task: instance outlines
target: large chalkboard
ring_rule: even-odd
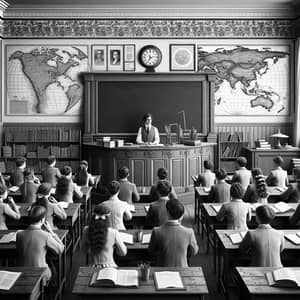
[[[182,74],[141,74],[133,73],[129,74],[93,73],[84,73],[86,102],[85,107],[85,133],[105,134],[136,134],[139,127],[142,123],[142,118],[145,113],[151,113],[153,116],[153,124],[158,127],[160,133],[164,132],[164,125],[172,123],[179,123],[184,128],[182,111],[185,111],[186,123],[186,128],[189,129],[193,127],[197,128],[198,132],[205,134],[213,130],[213,87],[213,79],[207,80],[212,74],[207,75],[194,73],[190,74],[186,73]]]

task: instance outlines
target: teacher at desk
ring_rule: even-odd
[[[156,145],[160,143],[160,139],[158,129],[154,126],[152,124],[152,116],[150,113],[146,113],[143,117],[143,119],[144,125],[139,128],[136,140],[137,144],[143,144]]]

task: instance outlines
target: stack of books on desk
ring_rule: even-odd
[[[264,139],[260,139],[256,141],[255,142],[256,149],[271,149],[271,145],[265,140]]]

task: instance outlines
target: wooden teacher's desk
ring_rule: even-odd
[[[177,300],[194,299],[203,299],[208,293],[207,287],[203,272],[201,267],[171,268],[151,267],[150,280],[148,281],[143,281],[139,278],[139,288],[115,288],[93,287],[89,286],[90,281],[92,274],[98,269],[91,267],[80,267],[72,292],[77,295],[86,300],[91,299],[102,299],[103,297],[108,300],[113,299],[125,299],[138,300],[145,298],[159,300],[159,299],[166,300],[179,299]],[[179,290],[174,291],[170,290],[166,291],[156,291],[153,276],[153,272],[158,271],[179,271],[186,290],[178,291]],[[128,270],[133,268],[124,268]]]

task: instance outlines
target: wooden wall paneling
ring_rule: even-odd
[[[146,159],[130,159],[129,164],[130,162],[130,169],[132,173],[132,181],[138,186],[148,186],[149,184],[147,178],[149,178],[149,174],[146,174],[147,166],[146,167],[147,161]]]

